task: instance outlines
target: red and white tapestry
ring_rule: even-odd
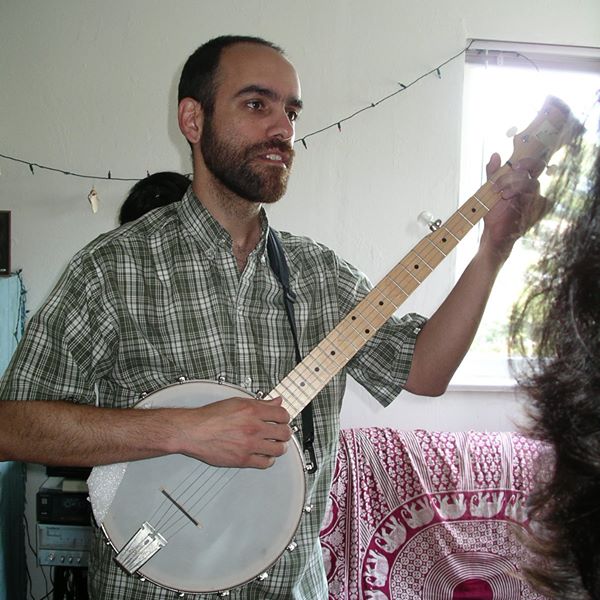
[[[386,428],[342,430],[328,513],[321,534],[321,539],[328,576],[331,600],[539,600],[544,598],[532,591],[517,575],[525,553],[515,533],[527,525],[524,503],[532,484],[534,462],[542,447],[539,443],[514,433],[398,431]]]

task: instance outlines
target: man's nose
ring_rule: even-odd
[[[293,139],[295,132],[295,126],[293,122],[286,111],[281,111],[276,114],[272,123],[270,126],[268,131],[269,137],[277,137],[283,140],[291,140],[293,143]]]

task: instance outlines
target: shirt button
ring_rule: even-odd
[[[246,388],[250,388],[252,384],[252,378],[249,376],[247,376],[244,381],[244,385]]]
[[[214,253],[212,249],[208,249],[206,252],[206,257],[211,260],[214,259]]]

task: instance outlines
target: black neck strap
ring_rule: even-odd
[[[295,347],[296,363],[300,363],[302,359],[299,346],[293,304],[296,297],[294,293],[290,288],[289,277],[289,271],[280,238],[273,229],[269,228],[267,239],[267,251],[271,267],[283,289],[283,295],[286,312],[292,333]],[[309,461],[306,465],[307,472],[314,473],[317,467],[313,444],[314,440],[314,429],[312,403],[309,403],[302,411],[303,448],[309,457]]]

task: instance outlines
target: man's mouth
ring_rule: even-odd
[[[265,144],[260,147],[255,148],[255,156],[259,159],[281,167],[289,169],[292,162],[294,151],[289,145],[284,143],[279,144],[275,143]]]
[[[279,154],[271,153],[265,156],[266,159],[271,161],[278,162],[284,162],[284,161],[283,157]]]

